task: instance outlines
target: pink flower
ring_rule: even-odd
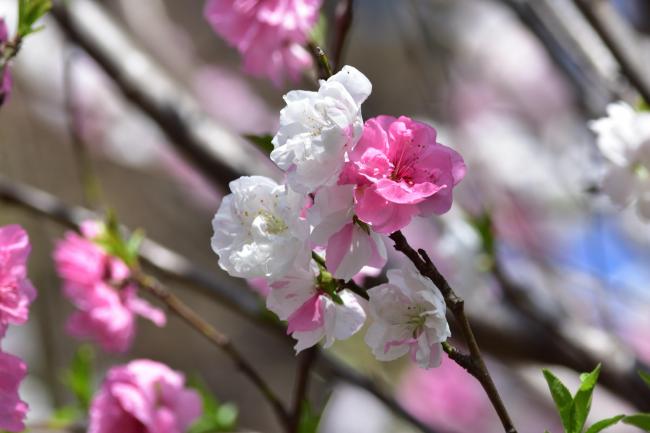
[[[446,431],[471,431],[490,432],[495,431],[487,420],[491,419],[490,408],[483,396],[480,385],[460,367],[449,359],[444,359],[440,367],[435,370],[425,370],[411,367],[402,380],[397,393],[398,399],[411,414],[426,424],[434,428],[442,428]]]
[[[281,279],[272,283],[270,292],[266,299],[266,304],[268,309],[278,315],[281,320],[286,320],[288,325],[287,333],[297,340],[295,350],[299,352],[316,344],[324,338],[324,347],[328,348],[337,340],[345,340],[360,330],[365,321],[366,314],[361,304],[362,300],[349,290],[345,289],[337,293],[342,303],[338,304],[318,286],[317,276],[319,272],[318,268],[313,264],[308,268],[297,268]]]
[[[310,239],[315,245],[326,246],[326,261],[327,269],[338,279],[350,280],[366,265],[376,268],[382,268],[387,261],[387,252],[382,237],[354,218],[354,201],[352,185],[335,185],[330,187],[321,187],[315,195],[314,205],[308,210],[308,220],[314,227]]]
[[[117,366],[109,370],[100,389],[92,400],[88,433],[184,433],[191,424],[200,416],[202,411],[200,396],[194,391],[186,388],[184,376],[163,364],[150,360],[143,359],[132,361],[125,365]]]
[[[427,125],[404,116],[397,118],[389,116],[380,116],[366,121],[362,137],[356,146],[350,153],[350,160],[346,165],[339,181],[342,184],[355,184],[356,215],[363,221],[371,225],[374,230],[381,233],[391,233],[406,226],[414,216],[426,216],[445,213],[451,208],[453,187],[464,177],[466,168],[463,159],[458,153],[436,141],[436,130]]]
[[[79,309],[69,318],[66,328],[69,333],[78,338],[94,340],[107,352],[123,352],[129,349],[135,335],[136,326],[135,315],[139,315],[150,320],[158,326],[164,326],[166,318],[163,312],[137,296],[137,287],[129,282],[130,270],[121,259],[110,256],[91,240],[101,232],[102,225],[89,220],[82,225],[83,237],[73,232],[66,233],[65,238],[57,243],[54,255],[57,272],[63,280],[63,289],[65,296]]]
[[[11,432],[20,432],[25,429],[24,420],[28,407],[28,405],[20,399],[18,392],[19,385],[26,375],[27,367],[25,363],[19,358],[9,354],[4,353],[0,350],[0,429],[7,430]]]
[[[303,71],[313,66],[311,56],[304,46],[307,41],[309,33],[317,20],[322,0],[210,0],[205,4],[204,15],[215,31],[244,56],[244,70],[253,76],[270,78],[276,86],[281,86],[287,74],[292,81],[297,81]]]
[[[31,248],[27,233],[19,225],[11,225],[0,228],[0,337],[4,336],[8,324],[23,324],[28,320],[29,306],[36,296],[36,291],[27,277],[27,269],[26,264]]]

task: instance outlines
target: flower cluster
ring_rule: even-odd
[[[123,260],[105,251],[99,243],[105,229],[104,225],[95,221],[85,221],[81,227],[81,235],[70,231],[57,243],[54,253],[54,259],[57,272],[63,282],[63,293],[78,310],[68,319],[67,332],[78,338],[94,340],[107,352],[123,352],[129,349],[135,334],[136,323],[135,316],[139,315],[150,320],[158,326],[164,326],[166,318],[163,312],[137,296],[137,286],[130,281],[130,269]]]
[[[27,234],[20,226],[10,225],[0,228],[0,340],[4,337],[9,325],[17,325],[24,324],[28,319],[30,303],[36,298],[36,291],[27,277],[27,261],[31,248]],[[27,373],[27,366],[20,358],[4,352],[0,349],[0,429],[16,432],[25,430],[24,421],[28,406],[20,398],[18,394],[19,385]]]
[[[305,70],[312,66],[312,59],[305,46],[310,32],[317,20],[322,0],[209,0],[205,6],[204,15],[215,31],[244,56],[244,70],[253,76],[270,78],[276,86],[281,86],[287,74],[292,81],[297,81]]]
[[[590,127],[597,135],[597,144],[601,152],[611,165],[603,180],[602,190],[616,205],[625,206],[636,203],[638,214],[646,220],[650,220],[650,112],[638,112],[624,102],[618,102],[608,106],[607,110],[608,116],[591,122]]]
[[[90,408],[89,433],[184,433],[193,422],[201,415],[202,409],[200,397],[197,392],[186,388],[184,376],[163,364],[151,360],[142,359],[132,361],[127,364],[114,367],[109,370],[99,390],[94,397]]]
[[[450,334],[445,315],[445,303],[438,289],[412,267],[388,272],[389,282],[364,292],[352,282],[368,266],[381,269],[388,259],[383,236],[407,226],[414,217],[441,214],[451,209],[453,189],[465,175],[465,166],[460,154],[437,142],[436,129],[407,117],[380,116],[363,122],[361,106],[371,93],[372,84],[361,72],[347,65],[340,72],[321,82],[318,91],[291,91],[284,96],[286,106],[281,110],[279,130],[272,141],[274,148],[269,157],[286,173],[284,185],[262,176],[242,177],[230,183],[231,193],[224,198],[213,220],[212,247],[219,257],[219,266],[233,276],[254,279],[265,278],[268,285],[267,307],[288,323],[288,331],[297,341],[296,350],[300,351],[324,340],[325,348],[337,340],[348,338],[361,329],[368,315],[373,319],[365,340],[379,360],[392,360],[407,354],[422,367],[429,368],[440,364],[441,344]]]

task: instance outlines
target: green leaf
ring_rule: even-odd
[[[315,45],[323,47],[327,45],[327,36],[328,24],[327,19],[324,13],[320,13],[319,19],[315,26],[313,27],[310,38]]]
[[[298,433],[317,433],[318,427],[322,414],[315,412],[312,408],[308,401],[304,401],[302,405],[301,412],[301,416],[299,422],[298,429]]]
[[[638,372],[639,375],[646,384],[650,387],[650,373],[640,370]]]
[[[580,375],[581,385],[573,399],[572,422],[572,431],[576,433],[581,433],[583,429],[591,407],[592,395],[600,373],[601,367],[599,363],[596,368],[590,373],[584,373]]]
[[[585,433],[598,433],[607,428],[618,423],[622,419],[624,418],[624,415],[618,415],[613,417],[601,420],[592,425]]]
[[[188,385],[196,390],[202,398],[203,406],[203,411],[202,416],[189,428],[188,433],[207,433],[230,432],[236,429],[238,414],[238,410],[236,406],[230,403],[220,404],[210,391],[202,380],[197,375],[188,379]]]
[[[63,382],[70,390],[76,398],[79,409],[85,413],[89,408],[93,393],[93,370],[94,352],[91,346],[87,345],[82,345],[76,351],[69,368],[64,374]]]
[[[493,257],[495,252],[495,239],[492,219],[489,213],[487,212],[477,217],[473,218],[469,221],[473,226],[480,236],[483,252],[490,257]]]
[[[250,141],[254,144],[262,151],[267,155],[271,153],[274,149],[274,145],[272,143],[273,136],[269,134],[265,135],[244,135],[244,139],[245,138]]]
[[[623,423],[634,426],[646,431],[650,431],[650,413],[639,413],[641,414],[636,414],[624,417],[623,419]]]
[[[126,263],[131,266],[137,263],[139,250],[141,244],[145,237],[144,230],[140,229],[136,229],[131,235],[125,246],[125,251],[127,258]]]
[[[24,37],[32,33],[39,31],[43,26],[34,27],[35,23],[47,13],[52,8],[51,0],[19,0],[18,5],[18,23],[17,27],[19,36]]]
[[[543,369],[543,373],[546,380],[553,399],[557,408],[564,428],[566,433],[573,433],[572,426],[572,416],[573,400],[570,392],[560,380],[547,369]]]

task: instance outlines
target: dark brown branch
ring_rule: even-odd
[[[255,158],[253,154],[260,153],[257,149],[224,130],[199,109],[197,103],[164,73],[164,69],[157,65],[127,37],[127,33],[115,23],[101,5],[89,0],[75,0],[70,2],[56,1],[51,13],[68,38],[88,53],[104,70],[117,85],[126,97],[155,121],[179,152],[185,157],[208,179],[221,186],[243,174],[273,174],[270,164],[265,164],[264,158]]]
[[[216,329],[176,296],[170,292],[154,278],[137,270],[133,272],[132,278],[140,287],[160,300],[174,313],[226,354],[243,374],[251,381],[272,407],[278,419],[288,432],[292,433],[292,419],[282,403],[262,377],[234,346],[230,338]]]
[[[617,13],[610,1],[600,0],[574,0],[574,2],[608,48],[619,64],[623,74],[644,99],[646,103],[650,103],[650,74],[643,70],[639,57],[639,46],[638,39],[634,32]]]
[[[352,24],[354,8],[354,0],[340,0],[337,5],[335,11],[335,32],[332,53],[332,62],[334,70],[340,70],[342,65],[341,62],[347,39],[348,34]]]
[[[517,433],[514,425],[485,364],[472,329],[464,309],[464,301],[456,295],[451,287],[424,250],[415,251],[410,245],[402,233],[398,231],[391,234],[390,238],[394,241],[394,248],[408,257],[422,275],[430,279],[440,290],[445,300],[447,306],[451,311],[460,328],[465,343],[469,350],[469,361],[460,365],[479,381],[491,402],[500,419],[506,433]],[[459,358],[451,357],[452,361]]]

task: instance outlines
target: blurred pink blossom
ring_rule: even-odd
[[[402,379],[397,392],[398,399],[410,413],[426,424],[432,427],[442,428],[447,431],[487,432],[492,431],[485,422],[491,415],[491,410],[478,382],[454,362],[444,358],[439,368],[434,370],[424,370],[417,368],[410,368]]]
[[[25,363],[19,358],[9,354],[4,353],[0,350],[0,429],[7,430],[11,432],[20,432],[25,430],[24,419],[28,409],[27,404],[20,399],[18,392],[19,385],[26,375],[27,367]]]
[[[180,373],[172,370],[165,365],[151,360],[142,359],[132,361],[128,364],[114,367],[109,370],[100,389],[93,399],[90,411],[89,433],[184,433],[187,429],[201,414],[202,410],[200,397],[196,392],[185,387],[185,377]]]
[[[29,306],[36,296],[36,292],[27,276],[27,268],[26,264],[31,248],[27,233],[19,225],[9,225],[0,228],[0,337],[4,336],[8,324],[23,324],[28,320]]]
[[[412,218],[417,215],[425,216],[444,213],[451,208],[453,187],[464,177],[466,168],[462,158],[457,152],[437,142],[435,129],[423,123],[414,121],[407,117],[378,116],[365,122],[363,134],[358,144],[350,153],[350,161],[346,164],[339,183],[347,184],[351,183],[355,184],[356,214],[361,220],[371,225],[374,230],[381,233],[391,233],[408,225]]]
[[[102,228],[101,224],[93,221],[86,221],[81,228],[83,237],[73,232],[67,232],[63,240],[58,242],[54,252],[54,259],[58,275],[63,279],[63,289],[65,296],[79,309],[68,319],[67,330],[74,337],[94,340],[107,352],[123,352],[129,349],[136,331],[135,315],[139,315],[150,320],[158,326],[164,326],[166,318],[163,312],[137,296],[137,287],[129,281],[130,271],[126,264],[120,259],[109,255],[97,244],[92,241],[99,235]]]
[[[215,31],[244,56],[244,70],[253,76],[270,78],[276,86],[281,86],[287,74],[292,81],[297,81],[303,71],[312,66],[312,60],[309,53],[304,47],[310,31],[317,21],[322,0],[210,0],[205,4],[204,15]]]

